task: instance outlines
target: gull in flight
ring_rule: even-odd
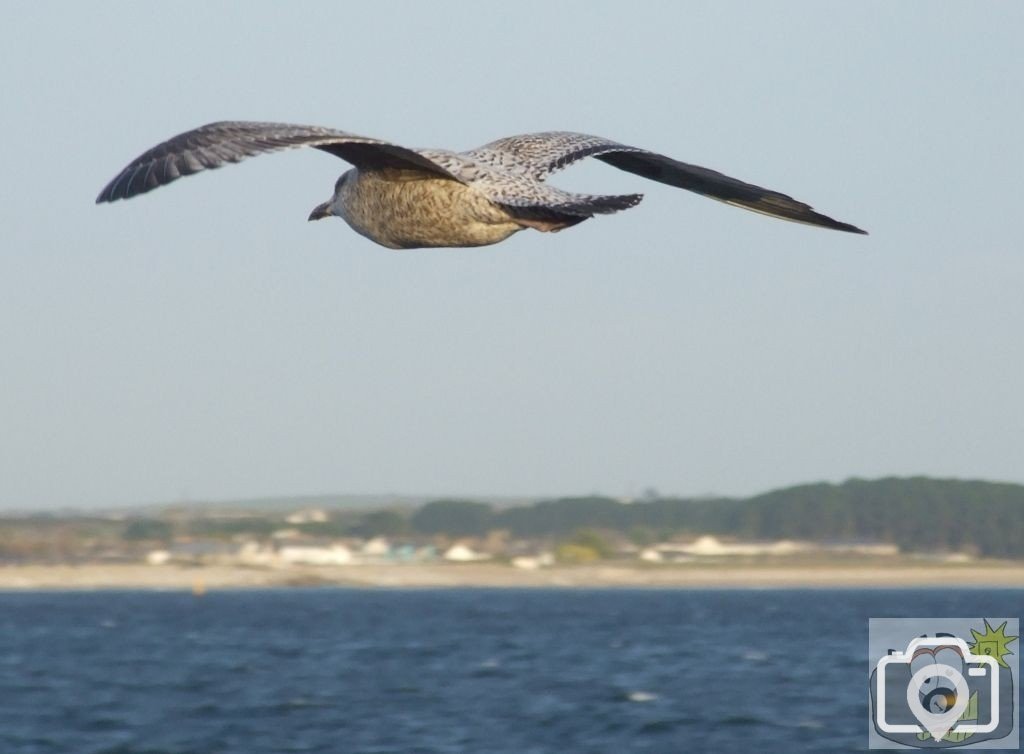
[[[466,152],[431,149],[412,149],[376,139],[322,127],[262,122],[229,121],[212,123],[181,134],[155,146],[131,162],[98,194],[97,204],[136,196],[198,171],[215,168],[260,154],[307,146],[333,154],[354,165],[337,180],[332,197],[312,210],[309,221],[338,215],[358,233],[383,246],[394,249],[481,246],[497,243],[526,228],[553,233],[595,216],[634,207],[642,198],[642,194],[596,195],[565,192],[545,182],[551,174],[589,156],[623,170],[769,216],[852,233],[866,233],[855,226],[835,220],[786,195],[652,152],[595,136],[569,132],[546,132],[507,137]]]

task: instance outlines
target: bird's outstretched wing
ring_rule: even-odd
[[[618,195],[598,195],[569,193],[548,184],[521,165],[501,164],[491,159],[476,159],[472,153],[457,153],[443,150],[424,149],[418,152],[442,167],[454,178],[484,195],[487,199],[512,211],[519,216],[534,212],[544,215],[552,212],[561,215],[587,218],[597,214],[610,214],[636,205],[642,198],[641,194]]]
[[[358,167],[397,167],[421,170],[444,177],[459,180],[442,166],[418,151],[375,139],[323,127],[265,122],[225,121],[209,124],[178,135],[150,149],[131,162],[99,193],[97,203],[129,198],[167,184],[182,176],[236,162],[260,154],[306,146],[313,147],[336,155]]]
[[[685,189],[733,205],[778,218],[848,232],[866,234],[864,230],[816,212],[812,207],[787,195],[732,178],[716,171],[674,160],[666,156],[599,137],[569,132],[545,132],[504,138],[465,153],[472,160],[490,166],[523,173],[537,180],[543,180],[556,171],[587,157],[594,157],[610,165],[655,181]]]

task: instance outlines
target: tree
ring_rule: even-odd
[[[372,512],[365,515],[360,523],[351,529],[351,533],[357,536],[369,538],[378,536],[391,537],[401,536],[409,531],[409,521],[405,516],[395,511],[386,510]]]
[[[122,536],[125,540],[134,541],[155,541],[166,542],[170,541],[173,531],[170,523],[158,519],[138,518],[130,521],[125,528]]]
[[[485,503],[461,500],[438,500],[426,504],[417,510],[411,519],[412,528],[417,532],[424,534],[445,534],[453,536],[483,536],[494,526],[494,515],[492,507]]]

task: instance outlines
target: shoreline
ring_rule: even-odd
[[[528,571],[496,563],[395,565],[311,566],[273,569],[220,565],[194,566],[131,564],[35,565],[0,565],[0,591],[71,591],[112,589],[205,591],[223,589],[257,589],[324,586],[333,587],[394,589],[479,587],[494,588],[656,588],[688,589],[829,588],[939,588],[943,587],[1024,588],[1024,562],[979,562],[964,564],[904,563],[892,564],[695,564],[660,566],[640,566],[624,564],[563,565]]]

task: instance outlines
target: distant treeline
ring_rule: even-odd
[[[75,561],[80,559],[139,558],[156,544],[188,539],[238,541],[249,538],[265,540],[284,527],[322,538],[386,536],[395,539],[480,537],[501,530],[516,538],[559,542],[596,541],[598,532],[622,536],[641,546],[675,537],[709,534],[746,540],[794,539],[821,542],[864,542],[897,544],[902,551],[950,551],[990,557],[1024,558],[1024,485],[920,478],[854,479],[837,485],[822,483],[791,487],[748,498],[651,498],[629,504],[605,497],[566,498],[510,507],[465,500],[437,500],[412,509],[361,511],[330,509],[329,520],[294,525],[287,522],[287,500],[276,513],[240,506],[227,515],[178,507],[154,514],[122,517],[38,515],[0,518],[0,561],[23,560]]]
[[[424,504],[410,518],[411,529],[417,533],[478,536],[499,528],[521,538],[561,538],[585,528],[620,532],[641,543],[683,534],[711,534],[748,539],[796,539],[822,542],[861,541],[893,543],[905,551],[966,551],[989,557],[1024,557],[1024,485],[920,478],[853,479],[838,485],[825,483],[800,485],[748,498],[655,499],[627,504],[605,497],[566,498],[499,510],[488,504],[461,500],[442,500]]]

